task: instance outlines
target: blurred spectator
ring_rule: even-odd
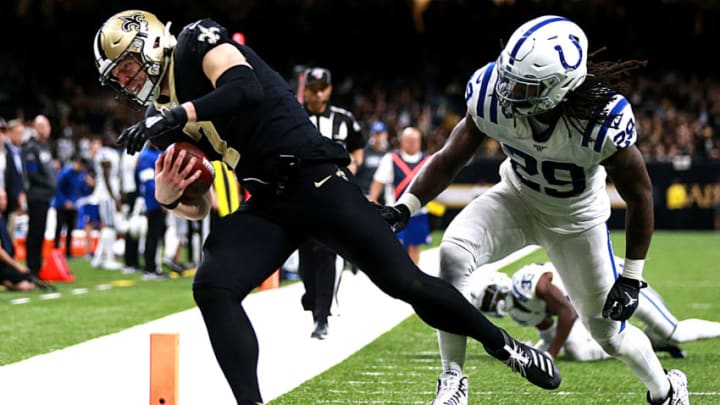
[[[139,194],[137,184],[136,171],[139,154],[129,154],[120,152],[120,175],[121,207],[120,214],[123,225],[121,232],[122,232],[124,241],[124,265],[123,272],[127,274],[136,272],[140,270],[139,255],[139,241],[129,230],[129,221],[135,210]]]
[[[70,162],[76,152],[75,144],[73,138],[74,134],[71,127],[65,127],[62,131],[60,136],[55,141],[54,155],[59,161],[62,166],[63,166]]]
[[[25,172],[28,219],[28,232],[26,242],[27,250],[27,264],[32,274],[38,276],[41,270],[43,257],[42,250],[45,239],[48,212],[52,198],[54,197],[57,185],[56,180],[56,169],[52,157],[50,137],[51,133],[51,126],[48,118],[43,115],[39,115],[34,118],[33,124],[35,131],[35,137],[30,139],[22,145],[22,154],[24,162]]]
[[[7,140],[7,132],[8,126],[6,120],[2,117],[0,117],[0,188],[4,190],[5,188],[5,173],[7,161],[5,150],[5,143]]]
[[[4,218],[0,216],[0,284],[9,290],[16,291],[29,291],[35,288],[34,278],[27,267],[15,259],[14,245],[10,238],[5,222]],[[4,189],[0,188],[0,209],[4,208],[7,203],[7,195]]]
[[[378,203],[378,198],[385,187],[386,205],[392,205],[407,188],[410,183],[430,156],[422,150],[422,135],[419,129],[414,127],[407,127],[402,131],[400,139],[400,149],[395,152],[389,152],[382,159],[374,175],[370,190],[370,200]],[[411,217],[406,227],[398,235],[413,261],[419,265],[421,247],[431,243],[429,217],[428,208],[424,207],[417,214]]]
[[[6,167],[4,177],[5,189],[7,193],[7,206],[3,212],[7,225],[8,232],[13,242],[15,237],[15,229],[17,213],[26,209],[26,199],[24,179],[24,167],[21,150],[25,128],[23,121],[19,119],[13,119],[8,122],[7,133],[7,140],[5,143]]]
[[[179,274],[190,267],[182,261],[182,257],[186,247],[189,247],[189,231],[194,221],[169,213],[166,217],[166,229],[163,236],[164,244],[164,251],[162,264],[170,270]]]
[[[364,149],[363,163],[359,166],[356,176],[356,181],[365,195],[369,197],[370,193],[370,187],[376,170],[383,156],[389,151],[388,134],[387,127],[383,121],[375,121],[370,125],[369,130],[370,137]],[[377,203],[384,204],[384,193],[382,192],[377,198]]]
[[[91,154],[94,164],[94,170],[96,174],[94,191],[91,198],[96,205],[99,217],[100,237],[91,262],[91,266],[111,270],[119,270],[124,266],[116,260],[113,248],[117,239],[116,222],[119,215],[120,205],[120,191],[119,154],[118,150],[111,146],[114,142],[108,137],[96,136],[91,140],[90,147]]]
[[[62,168],[57,177],[57,187],[53,202],[53,206],[56,211],[56,225],[54,243],[54,248],[59,248],[63,227],[65,230],[65,242],[66,256],[69,260],[72,256],[72,234],[78,221],[78,207],[77,203],[79,198],[90,193],[92,189],[93,181],[87,174],[88,161],[79,155],[74,155],[69,163]]]
[[[137,173],[139,195],[144,199],[145,205],[145,214],[147,218],[147,232],[145,236],[145,245],[143,254],[144,258],[144,269],[143,280],[149,280],[165,279],[169,277],[163,273],[157,261],[159,247],[167,228],[167,210],[161,206],[155,198],[155,162],[161,154],[160,150],[154,147],[151,143],[147,143],[138,156]]]

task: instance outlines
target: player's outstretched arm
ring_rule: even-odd
[[[624,270],[622,275],[618,277],[608,294],[602,313],[604,317],[608,317],[614,320],[621,321],[629,319],[637,308],[639,290],[647,286],[642,274],[646,255],[650,244],[654,223],[652,192],[652,185],[642,156],[635,144],[626,148],[621,149],[606,160],[604,164],[619,193],[627,205],[626,224],[626,257]]]
[[[620,150],[607,159],[604,164],[617,190],[627,205],[626,226],[626,258],[635,259],[644,259],[648,251],[654,226],[654,221],[652,191],[652,184],[642,155],[637,146],[633,145],[625,149]]]
[[[416,176],[406,192],[417,197],[421,201],[421,206],[429,202],[444,190],[473,156],[485,137],[479,130],[470,116],[466,116],[456,124],[442,149],[432,155]]]

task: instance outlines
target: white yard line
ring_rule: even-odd
[[[2,403],[17,405],[65,404],[80,405],[122,405],[147,403],[149,396],[149,337],[151,333],[179,333],[179,405],[210,404],[233,404],[234,399],[215,360],[199,311],[192,309],[60,350],[1,367]],[[312,327],[311,315],[301,309],[300,300],[303,290],[301,283],[249,295],[243,303],[255,327],[260,343],[259,377],[264,398],[267,402],[289,391],[345,359],[414,313],[409,305],[384,295],[362,272],[354,276],[349,273],[344,275],[339,294],[339,314],[330,318],[330,337],[321,342],[309,337]],[[428,273],[437,274],[438,251],[434,249],[422,253],[421,268]],[[488,267],[499,268],[537,249],[532,246]]]

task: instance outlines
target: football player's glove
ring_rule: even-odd
[[[408,224],[410,217],[410,212],[408,207],[403,204],[398,204],[394,206],[384,206],[376,204],[382,217],[391,227],[394,232],[398,232],[404,229]]]
[[[630,318],[638,306],[638,296],[640,289],[647,287],[647,283],[645,281],[619,276],[608,294],[602,312],[603,317],[612,319],[618,321],[624,321]]]
[[[126,147],[126,152],[131,155],[141,150],[149,138],[151,140],[174,129],[182,127],[187,123],[188,118],[185,109],[181,106],[177,106],[170,109],[162,109],[159,114],[149,117],[144,120],[139,122],[124,130],[118,138],[117,143]]]

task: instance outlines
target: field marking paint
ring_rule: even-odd
[[[0,381],[14,381],[3,389],[3,403],[24,404],[57,403],[79,405],[94,405],[102,397],[104,405],[121,405],[147,403],[149,388],[149,333],[179,333],[179,400],[186,404],[213,403],[234,403],[234,397],[215,359],[199,309],[197,307],[66,348],[0,367]],[[389,297],[373,284],[365,274],[361,272],[352,276],[348,274],[339,293],[344,304],[342,315],[330,318],[331,338],[323,341],[311,339],[312,317],[298,304],[304,292],[302,282],[251,294],[242,303],[256,330],[260,348],[258,373],[263,400],[269,402],[341,362],[413,314],[412,307],[405,302]],[[422,252],[420,269],[436,275],[439,262],[438,248]],[[489,266],[499,268],[538,248],[532,247]],[[102,283],[95,290],[107,290],[113,286]],[[37,390],[37,381],[43,381],[44,390]],[[123,390],[117,390],[117,381],[123,381]],[[417,367],[429,367],[429,363],[417,363]]]
[[[18,298],[10,300],[10,304],[16,305],[20,304],[24,304],[30,302],[31,300],[30,298],[26,297],[21,297],[23,298]]]

